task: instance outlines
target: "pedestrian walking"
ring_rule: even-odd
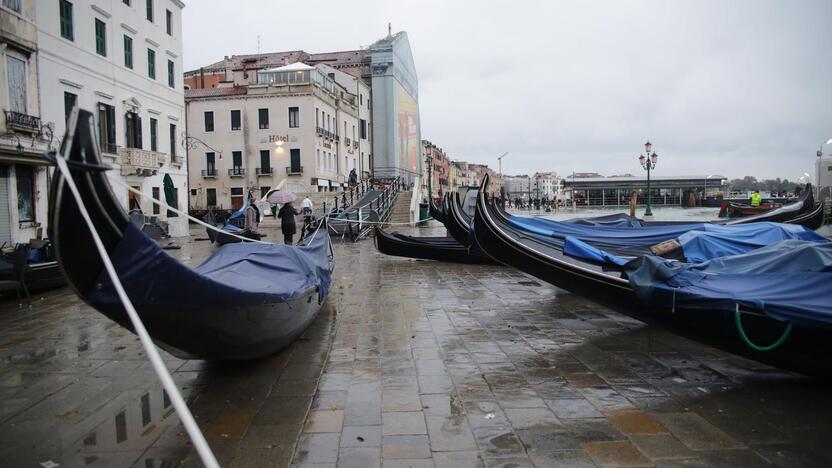
[[[284,243],[287,245],[293,245],[293,237],[296,232],[296,227],[295,216],[300,213],[296,210],[295,210],[291,202],[287,202],[280,209],[277,216],[281,219],[281,230],[284,236]]]

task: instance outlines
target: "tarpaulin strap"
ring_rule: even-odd
[[[777,349],[784,343],[789,336],[792,329],[792,323],[788,322],[787,326],[780,338],[770,345],[766,346],[761,346],[757,345],[750,340],[744,330],[741,321],[741,312],[739,307],[739,303],[736,304],[735,319],[738,332],[744,343],[754,350],[763,352]]]

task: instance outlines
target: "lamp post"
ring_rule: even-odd
[[[645,144],[645,154],[640,155],[638,159],[641,165],[647,172],[647,206],[644,216],[652,216],[651,203],[651,191],[650,176],[651,170],[655,169],[657,161],[658,154],[652,151],[652,145],[648,140]]]
[[[433,167],[433,158],[432,151],[430,147],[428,147],[428,151],[426,157],[426,161],[428,168],[428,185],[427,183],[428,191],[428,202],[430,203],[432,200],[432,181],[433,175],[432,171]]]
[[[821,170],[820,172],[821,167],[821,163],[822,162],[818,161],[817,170],[817,183],[815,189],[820,196]],[[817,157],[819,158],[823,157],[823,146],[825,145],[832,144],[832,137],[820,144],[819,148],[816,153]]]

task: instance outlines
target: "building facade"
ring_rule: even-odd
[[[160,198],[164,192],[162,181],[165,174],[171,175],[180,208],[184,207],[188,188],[187,165],[182,144],[185,122],[182,70],[182,34],[181,21],[184,4],[178,0],[128,0],[105,2],[59,0],[52,2],[41,2],[37,20],[40,63],[39,83],[41,92],[42,119],[54,127],[56,138],[64,136],[67,116],[74,106],[91,111],[95,115],[99,140],[105,163],[114,168],[106,173],[113,184],[113,192],[125,208],[141,207],[143,212],[168,221],[171,235],[182,236],[188,233],[187,220],[181,217],[169,217],[150,198]],[[135,195],[117,183],[122,182],[142,192],[142,196]]]
[[[39,65],[36,0],[4,0],[0,6],[0,74],[4,88],[0,93],[0,106],[3,110],[0,120],[0,195],[0,245],[6,246],[27,242],[39,234],[46,235],[48,209],[48,189],[49,177],[47,161],[42,154],[47,150],[52,129],[44,125],[40,111],[41,105],[38,83]]]
[[[422,140],[422,150],[426,158],[430,163],[432,167],[430,182],[433,197],[440,197],[451,189],[450,181],[451,163],[446,153],[439,147],[427,140]],[[424,185],[427,185],[428,177],[426,173]]]
[[[533,175],[535,194],[533,195],[541,199],[554,200],[558,200],[562,197],[561,180],[556,172],[538,172]]]
[[[190,209],[200,210],[212,207],[234,209],[240,207],[247,193],[251,192],[259,197],[273,187],[299,192],[328,192],[346,189],[352,170],[358,176],[369,163],[368,158],[370,149],[368,127],[359,117],[370,113],[369,88],[356,78],[326,65],[313,66],[300,62],[239,73],[229,67],[228,74],[233,81],[214,88],[186,90],[189,141]]]
[[[506,196],[514,199],[518,198],[523,199],[527,199],[531,191],[531,186],[530,177],[527,175],[518,175],[512,176],[504,175],[503,177]]]

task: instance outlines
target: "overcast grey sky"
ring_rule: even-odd
[[[386,35],[388,20],[396,31],[407,30],[418,72],[422,137],[440,145],[455,159],[486,163],[497,169],[496,157],[506,150],[511,153],[503,161],[503,173],[525,173],[540,170],[599,172],[605,175],[643,172],[636,159],[648,138],[660,156],[656,175],[709,174],[795,179],[805,172],[813,174],[814,154],[821,141],[832,137],[832,0],[663,1],[348,1],[279,2],[266,0],[192,0],[184,11],[184,61],[189,70],[233,54],[256,53],[258,33],[262,52],[297,50],[316,52],[356,49]]]

